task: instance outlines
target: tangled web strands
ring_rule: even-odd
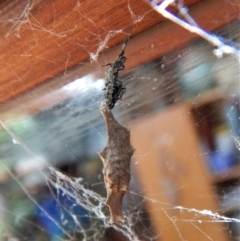
[[[85,236],[83,240],[87,241],[92,240],[98,240],[103,234],[105,228],[112,227],[123,234],[129,240],[136,241],[140,241],[137,235],[132,228],[132,225],[134,225],[134,217],[130,215],[126,215],[124,224],[122,222],[115,224],[111,224],[108,209],[106,204],[106,199],[97,193],[87,188],[86,184],[82,178],[71,178],[51,167],[49,169],[51,174],[47,180],[48,185],[51,190],[55,189],[57,191],[56,199],[61,198],[57,196],[57,194],[67,196],[76,202],[76,204],[81,206],[89,212],[88,218],[89,216],[91,219],[91,227],[89,232],[94,231],[89,238],[88,230],[84,229],[75,218],[76,224],[73,232],[77,232]],[[74,218],[74,206],[69,207],[68,213]],[[74,238],[68,234],[68,236],[71,238]]]

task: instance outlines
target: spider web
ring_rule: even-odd
[[[77,41],[72,44],[85,49],[89,56],[89,62],[82,64],[93,68],[83,76],[76,78],[76,71],[68,68],[71,58],[71,53],[66,51],[65,70],[58,79],[58,86],[53,86],[51,82],[23,94],[28,102],[18,105],[17,101],[10,100],[3,104],[7,111],[1,115],[0,180],[0,236],[1,240],[132,240],[167,240],[165,235],[175,231],[178,240],[186,240],[186,227],[191,230],[190,241],[202,236],[205,240],[214,240],[214,236],[205,225],[213,227],[215,232],[221,231],[226,240],[239,240],[240,209],[239,204],[239,172],[240,154],[239,104],[240,56],[239,50],[240,40],[239,30],[240,24],[239,19],[214,33],[205,32],[190,15],[183,1],[149,1],[153,8],[165,17],[186,29],[199,35],[200,39],[179,50],[136,68],[120,77],[127,89],[122,102],[118,102],[113,112],[117,120],[133,130],[130,135],[140,134],[140,130],[134,132],[134,127],[142,120],[149,120],[157,113],[164,113],[167,109],[186,101],[194,106],[193,111],[186,111],[173,120],[176,130],[172,137],[165,133],[147,150],[137,149],[131,164],[132,175],[128,192],[124,197],[122,209],[126,220],[124,223],[110,224],[109,211],[105,203],[106,195],[101,169],[102,165],[96,153],[106,147],[107,135],[102,117],[99,110],[100,104],[103,98],[104,78],[98,64],[99,54],[107,48],[109,41],[126,29],[108,30],[105,38],[101,39],[99,33],[92,33],[99,40],[97,51],[93,53],[88,44],[82,44]],[[194,203],[190,205],[179,205],[179,193],[191,187],[200,190],[205,187],[206,183],[184,183],[178,175],[186,175],[186,171],[171,154],[170,150],[184,128],[184,124],[190,113],[199,135],[199,152],[194,154],[184,154],[187,160],[192,160],[196,155],[204,158],[208,175],[212,175],[219,179],[212,187],[210,199],[215,200],[217,209],[201,209]],[[74,33],[76,27],[74,23],[71,29],[57,31],[58,27],[53,24],[51,29],[43,27],[30,13],[39,1],[22,1],[14,7],[20,15],[16,15],[9,11],[0,20],[8,26],[9,31],[3,34],[7,38],[12,32],[21,40],[21,28],[27,28],[33,32],[41,31],[56,38],[63,38],[69,33]],[[158,180],[151,182],[152,173],[148,173],[150,182],[142,177],[139,171],[143,163],[148,168],[147,161],[151,159],[155,149],[154,145],[167,150],[162,152],[161,157],[165,178],[161,185]],[[30,100],[33,95],[35,103],[42,102],[45,98],[49,103],[32,116],[23,111],[31,107]],[[234,157],[232,163],[217,166],[211,163],[230,149]],[[214,127],[219,135],[219,148],[213,147],[206,128]],[[128,1],[128,9],[132,19],[131,27],[145,20],[146,15],[136,15],[131,8],[131,1]],[[73,9],[92,24],[97,25],[84,13],[80,11],[81,0]],[[155,222],[164,218],[167,224],[160,231]],[[149,186],[159,186],[159,191],[153,195],[149,193]],[[227,83],[222,77],[225,71],[228,77],[232,75],[232,81]],[[174,6],[179,10],[175,15],[169,11],[169,5]],[[231,170],[236,170],[232,178],[226,178]],[[40,40],[36,38],[31,48],[40,44]],[[153,218],[153,213],[159,213],[159,219]],[[22,81],[22,76],[16,76],[17,80]],[[36,55],[44,61],[52,61]],[[66,79],[72,78],[70,84]],[[174,169],[173,174],[167,171]],[[195,195],[200,198],[202,193]],[[197,75],[199,79],[192,80]],[[225,138],[222,145],[221,138]],[[156,197],[168,197],[164,199]]]

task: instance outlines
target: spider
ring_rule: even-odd
[[[118,100],[121,99],[126,90],[126,89],[123,85],[122,80],[121,82],[118,78],[118,72],[125,69],[124,63],[125,63],[127,59],[124,55],[125,53],[125,49],[130,36],[128,36],[125,40],[123,44],[121,53],[119,55],[115,61],[103,66],[110,66],[106,73],[105,88],[104,87],[105,93],[105,99],[107,100],[107,104],[110,109],[112,109]]]

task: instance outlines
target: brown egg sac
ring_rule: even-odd
[[[125,128],[118,123],[115,119],[106,102],[107,101],[103,101],[101,105],[100,109],[105,121],[107,129],[108,135],[108,141],[107,145],[104,150],[98,153],[103,162],[103,170],[104,180],[107,192],[107,199],[106,203],[110,210],[111,219],[110,220],[111,223],[115,223],[119,221],[124,221],[124,218],[122,214],[122,199],[124,195],[128,188],[131,176],[130,169],[130,164],[131,158],[134,152],[134,148],[131,146],[130,139],[130,131]]]

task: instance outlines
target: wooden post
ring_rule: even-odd
[[[132,144],[136,150],[134,155],[136,164],[135,166],[144,195],[153,226],[157,235],[159,235],[159,240],[164,241],[175,240],[173,241],[194,240],[208,241],[213,240],[224,241],[228,240],[223,224],[207,214],[203,214],[208,210],[214,213],[219,211],[216,198],[211,185],[211,177],[205,165],[205,161],[201,154],[200,145],[192,117],[190,113],[190,105],[186,104],[181,104],[174,107],[168,108],[165,112],[152,115],[134,122],[130,125]],[[183,207],[184,209],[178,208]]]

